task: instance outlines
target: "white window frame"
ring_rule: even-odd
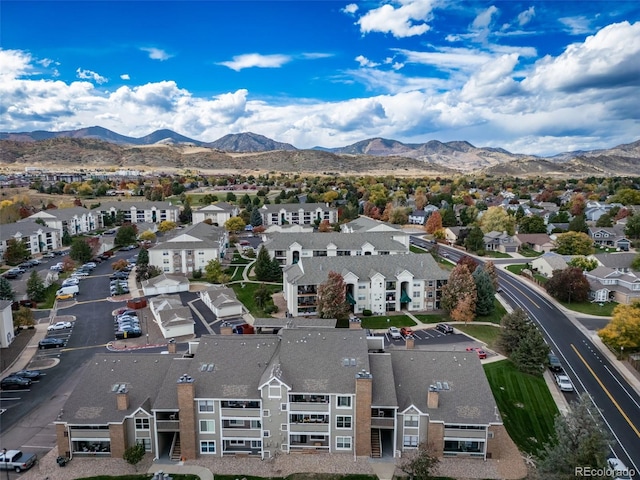
[[[199,432],[202,433],[211,434],[215,434],[215,420],[209,419],[211,420],[199,420]],[[205,428],[203,428],[203,425],[205,425]],[[207,428],[210,427],[212,428]]]
[[[340,429],[351,430],[352,428],[353,423],[351,415],[340,415],[336,416],[336,429]],[[341,427],[340,425],[341,419],[343,424]],[[348,426],[345,426],[345,422],[348,423]]]
[[[201,413],[214,413],[215,409],[215,407],[214,400],[198,400],[198,412]],[[209,411],[209,405],[211,409]]]
[[[352,448],[352,437],[350,436],[336,436],[336,450],[351,450]],[[348,446],[344,446],[347,444],[348,442]]]
[[[403,447],[406,448],[417,448],[418,446],[419,440],[418,435],[404,435],[403,438]]]
[[[282,395],[281,390],[281,385],[277,384],[275,385],[269,384],[268,387],[268,398],[281,398]],[[274,389],[275,391],[277,388],[277,394],[274,393]]]
[[[403,426],[406,428],[418,428],[419,426],[419,415],[406,415],[405,413],[403,420]],[[415,421],[415,425],[409,423],[414,423]]]
[[[135,420],[135,430],[142,431],[146,431],[150,430],[150,419],[145,417],[136,417]]]
[[[215,440],[201,440],[199,445],[200,451],[199,453],[205,455],[209,455],[216,454],[217,447],[216,442]],[[213,447],[213,451],[208,450],[212,445]],[[206,446],[205,450],[203,447]]]
[[[351,409],[352,407],[352,397],[350,396],[343,396],[339,395],[336,399],[336,408],[345,409]],[[348,405],[346,406],[340,404],[340,402],[346,399],[348,400]]]

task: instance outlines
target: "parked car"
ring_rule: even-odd
[[[18,267],[22,269],[26,269],[30,268],[34,266],[30,261],[26,261],[19,264]]]
[[[115,332],[115,338],[117,339],[136,338],[142,336],[142,334],[141,330],[119,330]]]
[[[74,298],[74,294],[70,293],[62,293],[56,295],[56,300],[65,300],[72,299]]]
[[[5,390],[15,390],[28,388],[31,386],[32,380],[28,378],[10,375],[4,378],[0,382],[0,389]]]
[[[119,271],[114,273],[108,278],[111,280],[123,279],[127,279],[129,275],[129,273],[127,272]]]
[[[63,269],[63,265],[59,263],[51,266],[50,265],[50,270],[55,271],[62,271]]]
[[[77,277],[83,277],[88,276],[90,275],[90,271],[80,269],[75,271],[70,275]]]
[[[20,300],[17,302],[13,302],[16,303],[18,308],[15,309],[19,309],[20,306],[30,308],[36,308],[38,303],[33,300],[29,299],[23,299],[25,300]]]
[[[19,278],[20,275],[21,274],[15,271],[9,270],[3,274],[3,277],[7,279],[15,279]]]
[[[393,340],[397,340],[402,339],[402,336],[399,329],[396,327],[389,327],[388,329],[388,333],[391,339]]]
[[[438,323],[435,328],[440,332],[444,334],[450,334],[454,333],[454,329],[449,324],[443,323]]]
[[[619,459],[615,457],[607,458],[607,462],[612,472],[614,480],[631,480],[631,472],[629,468]]]
[[[556,377],[556,383],[561,391],[566,392],[571,392],[575,389],[574,388],[568,376],[563,374],[557,374]]]
[[[67,322],[61,321],[54,324],[48,326],[47,330],[49,331],[53,331],[67,329],[72,328],[72,322]]]
[[[402,327],[400,330],[400,332],[403,337],[412,336],[414,333],[411,327]]]
[[[42,372],[38,370],[20,370],[10,374],[10,376],[16,376],[30,379],[32,380],[40,378],[42,374]]]
[[[487,357],[487,353],[481,348],[476,348],[475,350],[480,360],[481,359],[486,359]]]
[[[35,454],[31,453],[23,452],[19,450],[9,450],[0,452],[0,469],[7,470],[13,470],[18,473],[26,470],[32,467],[36,462],[37,458]]]
[[[65,345],[64,341],[58,338],[50,337],[46,337],[39,341],[39,349],[61,348]]]
[[[244,323],[236,326],[233,329],[233,333],[240,334],[254,334],[255,330],[253,326],[249,324]]]
[[[79,285],[79,279],[75,277],[70,277],[66,279],[65,279],[62,284],[62,287],[71,286],[75,286]]]
[[[55,256],[56,255],[52,252],[47,252],[43,254],[43,258],[54,258]]]
[[[554,355],[550,353],[549,355],[548,353],[548,361],[549,369],[554,372],[559,373],[559,372],[563,372],[563,368],[558,358]]]
[[[121,248],[122,251],[128,251],[133,250],[137,248],[138,248],[138,246],[133,244]]]

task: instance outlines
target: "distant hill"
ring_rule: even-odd
[[[295,146],[285,143],[278,142],[261,135],[249,132],[237,134],[229,134],[213,142],[208,143],[207,146],[220,150],[230,152],[260,152],[280,150],[289,151],[297,150]]]
[[[259,169],[287,172],[350,171],[372,174],[394,171],[400,176],[410,172],[418,174],[481,172],[494,175],[560,175],[581,177],[593,175],[639,175],[640,141],[601,150],[570,152],[547,158],[511,153],[501,148],[477,147],[466,141],[441,142],[436,140],[414,144],[376,137],[338,148],[315,147],[308,150],[300,150],[291,144],[279,142],[252,132],[227,135],[211,143],[195,140],[167,129],[158,130],[139,138],[125,136],[101,127],[95,126],[77,130],[58,132],[39,131],[16,133],[0,133],[0,162],[7,164],[22,164],[27,160],[53,166],[58,162],[61,167],[83,163],[100,165],[181,167]],[[234,154],[244,154],[236,159]],[[123,148],[112,149],[116,145]]]

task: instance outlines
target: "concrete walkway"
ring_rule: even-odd
[[[207,468],[195,465],[186,465],[182,462],[178,462],[177,464],[158,464],[154,463],[148,470],[149,474],[163,473],[168,474],[192,474],[197,476],[202,480],[214,480],[214,474]]]

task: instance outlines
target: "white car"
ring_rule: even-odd
[[[630,470],[620,459],[613,457],[607,460],[610,468],[613,470],[612,474],[615,480],[631,480]]]
[[[389,335],[392,340],[398,340],[402,339],[402,336],[400,330],[396,327],[389,327],[388,332]]]
[[[556,382],[560,390],[564,392],[573,392],[574,388],[568,376],[563,374],[559,374],[557,375],[556,376]]]
[[[48,326],[47,330],[50,331],[60,330],[67,329],[72,327],[72,323],[70,322],[58,322],[49,326]]]
[[[82,277],[89,276],[89,273],[84,271],[76,271],[71,274],[72,277]]]
[[[76,277],[70,277],[63,281],[62,286],[62,287],[79,285],[79,279]]]

